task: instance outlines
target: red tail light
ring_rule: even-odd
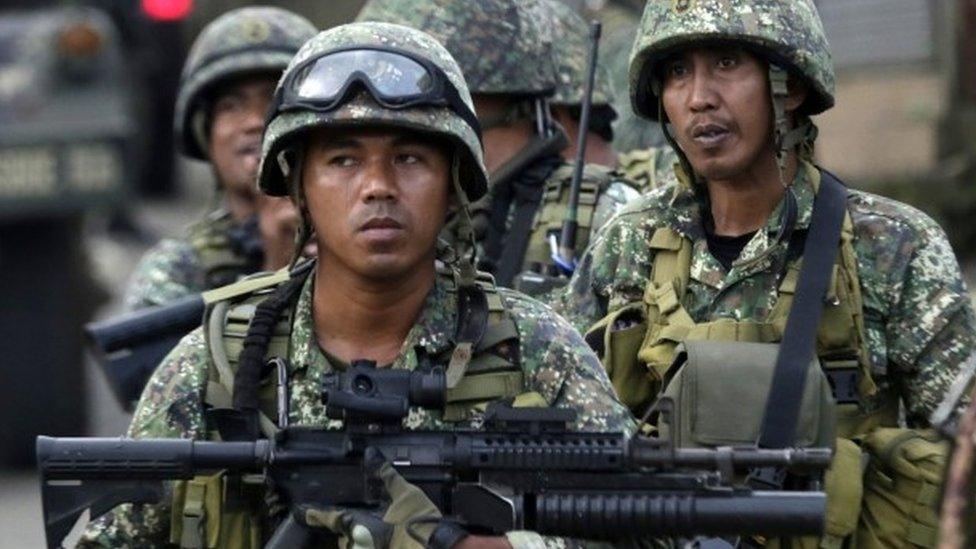
[[[144,13],[153,20],[162,21],[178,21],[183,19],[190,14],[194,5],[194,0],[142,0],[142,8]]]

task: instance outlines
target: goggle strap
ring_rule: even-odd
[[[453,156],[451,177],[455,195],[458,201],[458,230],[462,241],[466,243],[471,251],[471,257],[465,257],[459,253],[457,265],[459,273],[458,282],[460,286],[473,287],[476,283],[476,273],[475,264],[476,242],[470,212],[470,202],[465,191],[461,185],[460,154],[456,152]]]
[[[784,187],[788,187],[791,183],[787,178],[786,172],[787,168],[787,154],[789,149],[786,142],[786,138],[789,132],[789,122],[785,104],[789,94],[788,87],[788,73],[780,67],[771,63],[769,68],[770,95],[775,118],[774,123],[774,135],[776,150],[776,158],[781,180]]]
[[[301,181],[304,164],[305,155],[301,145],[297,145],[291,151],[294,158],[293,167],[289,175],[285,176],[290,192],[290,197],[298,211],[298,227],[296,233],[290,268],[294,268],[302,258],[302,252],[312,235],[311,222],[308,215]],[[279,159],[283,155],[279,154]]]

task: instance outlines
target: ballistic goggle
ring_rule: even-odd
[[[358,86],[365,88],[379,105],[395,110],[421,106],[446,107],[463,119],[481,140],[481,128],[475,113],[462,99],[459,92],[440,68],[428,60],[397,49],[368,46],[357,46],[350,48],[333,50],[302,62],[287,75],[273,98],[269,119],[277,113],[295,110],[309,110],[317,112],[329,112],[342,105],[350,92]]]

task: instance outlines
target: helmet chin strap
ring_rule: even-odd
[[[790,128],[790,119],[786,110],[786,104],[789,96],[787,71],[774,64],[770,64],[769,75],[771,102],[775,118],[774,123],[774,143],[778,168],[783,186],[788,188],[792,183],[787,172],[787,162],[790,151],[796,151],[802,147],[812,153],[812,146],[817,134],[817,128],[808,117],[798,118],[795,128]]]
[[[461,184],[460,154],[454,154],[451,172],[451,179],[458,206],[457,215],[457,226],[460,240],[467,244],[470,254],[467,258],[462,254],[457,254],[455,263],[458,271],[458,286],[474,287],[476,283],[476,271],[475,267],[476,257],[476,240],[470,213],[470,202],[466,193]]]
[[[285,172],[286,176],[289,180],[292,200],[299,213],[299,221],[295,237],[295,242],[289,269],[293,269],[302,258],[302,254],[312,235],[312,226],[305,199],[302,183],[302,176],[305,159],[304,149],[299,145],[289,151],[293,158]],[[279,154],[279,163],[284,162],[285,157]]]
[[[190,119],[190,130],[200,149],[204,155],[208,155],[208,117],[209,105],[200,105],[194,112]]]

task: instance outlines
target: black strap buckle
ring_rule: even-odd
[[[831,387],[836,404],[860,404],[860,397],[858,391],[858,386],[861,379],[861,372],[855,361],[853,367],[833,368],[823,368],[823,371]]]

